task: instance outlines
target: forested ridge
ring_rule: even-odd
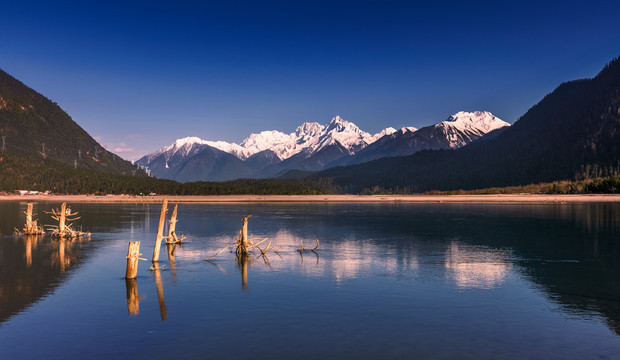
[[[72,119],[59,105],[40,94],[0,69],[0,149],[5,153],[16,155],[34,155],[76,167],[96,170],[109,173],[128,174],[139,176],[147,176],[143,170],[118,156],[106,150]]]
[[[293,179],[289,180],[267,179],[246,179],[224,182],[205,182],[179,183],[175,181],[142,176],[115,174],[74,167],[51,160],[31,155],[12,155],[0,152],[0,191],[11,192],[20,189],[43,191],[49,191],[60,194],[127,194],[134,195],[154,193],[161,194],[188,195],[219,195],[242,194],[267,195],[274,194],[323,194],[332,193],[338,190],[328,179]]]

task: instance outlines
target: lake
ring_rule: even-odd
[[[161,248],[160,270],[149,271],[161,205],[132,203],[76,203],[69,206],[83,217],[74,223],[93,233],[90,239],[58,241],[45,237],[13,237],[13,228],[24,226],[26,202],[0,202],[0,355],[0,359],[170,359],[174,358],[283,359],[517,359],[620,359],[620,203],[477,204],[415,204],[395,203],[373,204],[178,204],[177,234],[188,236],[182,245]],[[257,252],[241,263],[228,250],[208,262],[204,260],[234,241],[241,228],[241,218],[250,214],[249,233],[256,241],[267,237],[278,253],[270,250],[264,258]],[[124,280],[128,242],[140,240],[142,257],[135,282]],[[33,206],[42,224],[53,223],[47,212],[61,204],[40,201]],[[319,249],[298,253],[302,241],[306,250],[315,247],[319,239]]]

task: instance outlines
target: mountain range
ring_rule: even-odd
[[[185,183],[148,177],[142,169],[106,150],[75,122],[56,103],[0,70],[0,191],[9,191],[22,188],[68,193],[102,193],[133,194],[154,192],[168,194],[319,194],[334,192],[343,193],[408,193],[432,190],[474,189],[523,185],[608,176],[614,176],[600,191],[617,192],[620,169],[620,57],[609,62],[594,78],[565,82],[532,107],[510,127],[488,112],[460,112],[437,124],[421,128],[386,129],[375,135],[364,132],[352,123],[335,116],[329,124],[305,123],[291,134],[269,131],[251,135],[240,144],[185,138],[141,159],[151,172],[162,171],[168,177],[184,181],[211,179],[224,180],[240,177],[280,177],[265,179],[247,179],[229,182],[199,182]]]
[[[484,137],[485,141],[477,141],[455,150],[431,151],[421,151],[409,156],[384,158],[352,166],[332,168],[320,172],[301,175],[313,178],[327,178],[346,192],[380,192],[385,191],[408,192],[421,192],[431,190],[475,189],[521,185],[566,180],[578,180],[586,178],[620,175],[620,58],[615,58],[593,78],[565,82],[531,108],[511,126]]]
[[[313,122],[307,122],[298,127],[293,133],[287,134],[277,131],[265,131],[249,136],[239,144],[217,141],[209,141],[194,137],[179,139],[172,144],[139,159],[136,163],[157,177],[176,180],[181,182],[198,181],[221,181],[242,178],[269,178],[281,176],[291,170],[304,171],[318,171],[334,166],[355,164],[379,158],[408,155],[424,150],[457,149],[489,134],[506,128],[510,125],[488,112],[477,111],[472,113],[460,112],[451,116],[445,121],[419,129],[412,127],[406,127],[399,130],[389,127],[374,135],[365,132],[353,123],[336,116],[326,125]]]

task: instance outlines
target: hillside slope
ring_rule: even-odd
[[[0,150],[12,155],[34,155],[73,166],[112,173],[136,175],[145,175],[145,173],[129,162],[106,150],[83,129],[64,111],[55,103],[22,83],[0,69]]]

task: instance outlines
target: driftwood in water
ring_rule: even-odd
[[[51,232],[52,236],[60,238],[67,238],[86,237],[90,238],[91,233],[78,230],[74,229],[71,222],[80,219],[77,212],[72,213],[71,209],[67,207],[66,203],[63,202],[60,209],[53,209],[49,212],[54,220],[58,221],[58,225],[45,225]]]
[[[143,254],[139,254],[140,242],[130,242],[129,244],[127,258],[126,276],[124,277],[127,279],[135,279],[137,276],[138,264],[138,260],[146,260],[139,257]]]
[[[308,250],[314,252],[318,249],[319,245],[319,240],[317,239],[315,239],[316,243],[316,246],[313,248]],[[301,247],[302,248],[298,249],[298,252],[303,253],[303,252],[308,249],[304,249],[303,242],[303,238],[301,241]]]
[[[159,261],[160,250],[161,246],[162,239],[164,238],[163,233],[165,221],[165,218],[167,210],[168,200],[164,199],[162,203],[162,207],[161,209],[159,222],[157,235],[156,237],[156,241],[153,254],[152,262],[155,263]]]
[[[15,229],[15,235],[43,235],[44,231],[42,226],[38,225],[37,220],[33,220],[33,203],[27,203],[27,211],[25,212],[26,216],[26,224],[21,232]]]
[[[208,261],[214,258],[219,255],[230,247],[234,247],[234,251],[238,259],[249,256],[249,255],[253,248],[258,248],[261,252],[261,256],[269,250],[270,244],[264,251],[257,246],[268,239],[266,238],[255,244],[248,236],[248,219],[253,215],[248,215],[242,219],[242,228],[238,237],[236,238],[234,243],[227,246],[220,250],[214,255],[204,260]]]
[[[181,242],[185,239],[185,235],[181,235],[179,239],[175,233],[177,220],[177,209],[178,205],[175,204],[175,206],[171,216],[171,219],[169,221],[169,228],[168,235],[166,239],[166,244],[177,243]]]
[[[219,255],[233,245],[229,245],[225,247],[219,251],[214,255],[204,260],[208,261],[214,258]]]

